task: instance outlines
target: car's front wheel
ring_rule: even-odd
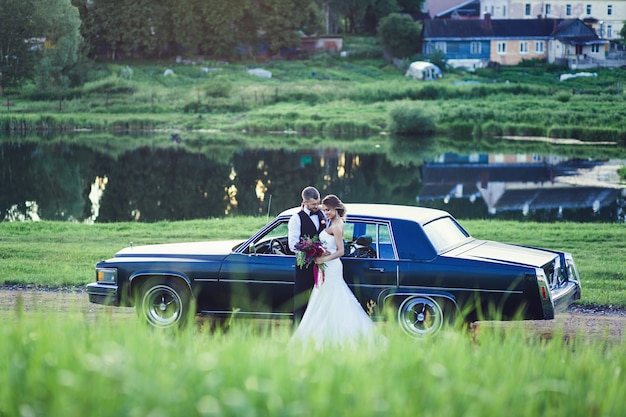
[[[410,336],[418,339],[431,336],[439,332],[448,318],[444,316],[445,309],[436,299],[426,296],[417,295],[406,298],[399,306],[397,316],[398,322],[402,330]]]
[[[152,278],[143,283],[138,292],[138,296],[136,306],[137,313],[140,319],[144,320],[151,326],[164,329],[176,327],[181,327],[186,321],[189,314],[191,295],[188,287],[183,283],[173,280],[165,278]]]

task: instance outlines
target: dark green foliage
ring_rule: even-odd
[[[217,77],[208,81],[203,85],[202,89],[206,97],[229,97],[233,89],[233,85],[231,81],[224,77]]]
[[[382,19],[378,27],[378,33],[381,39],[381,43],[386,50],[394,57],[399,58],[407,58],[418,52],[421,28],[419,23],[417,23],[409,16],[394,13]]]
[[[33,11],[32,2],[28,0],[0,0],[0,96],[4,89],[18,86],[25,80],[33,77],[37,49],[43,45],[38,41],[33,41],[36,35],[36,29],[33,19]]]
[[[424,112],[422,108],[406,103],[407,104],[395,106],[390,112],[390,118],[389,131],[398,135],[416,135],[431,134],[435,132],[436,126],[434,118]]]

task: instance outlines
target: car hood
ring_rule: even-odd
[[[192,242],[164,244],[137,246],[131,246],[123,249],[117,252],[116,256],[158,256],[173,255],[171,256],[192,255],[226,255],[231,253],[235,247],[243,242],[240,240],[226,240],[222,241],[214,241]]]
[[[557,254],[551,251],[535,248],[484,240],[474,240],[456,248],[445,254],[445,256],[452,256],[460,258],[488,261],[500,263],[523,265],[535,267],[542,267],[553,260]]]

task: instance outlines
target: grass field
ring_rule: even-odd
[[[405,68],[399,68],[384,60],[375,38],[364,39],[345,37],[344,46],[347,56],[323,54],[313,55],[306,60],[228,63],[205,61],[198,57],[185,62],[161,61],[94,62],[86,71],[84,84],[62,91],[43,91],[31,85],[4,94],[7,105],[0,107],[0,128],[8,132],[63,131],[82,129],[104,132],[138,132],[157,129],[172,129],[186,131],[213,130],[231,132],[296,132],[301,134],[362,136],[390,132],[409,136],[423,133],[423,124],[411,123],[415,113],[438,133],[470,139],[507,135],[573,138],[589,141],[610,141],[626,146],[626,135],[623,81],[626,73],[623,69],[597,69],[598,77],[585,77],[559,82],[559,75],[568,72],[567,68],[539,64],[535,62],[499,70],[484,69],[473,72],[449,69],[442,79],[434,82],[419,82],[404,76]],[[272,78],[259,78],[247,73],[252,68],[262,68],[272,73]],[[408,111],[406,120],[393,111],[399,107]],[[169,69],[174,75],[164,75]]]

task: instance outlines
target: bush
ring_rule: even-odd
[[[233,88],[232,82],[226,78],[222,77],[216,77],[216,78],[209,80],[202,88],[206,97],[220,97],[225,98],[229,97]]]
[[[426,114],[422,108],[416,107],[409,107],[406,102],[391,109],[390,114],[390,121],[389,128],[390,132],[400,135],[421,134],[431,134],[435,132],[436,128],[436,124],[434,118],[431,116]]]

